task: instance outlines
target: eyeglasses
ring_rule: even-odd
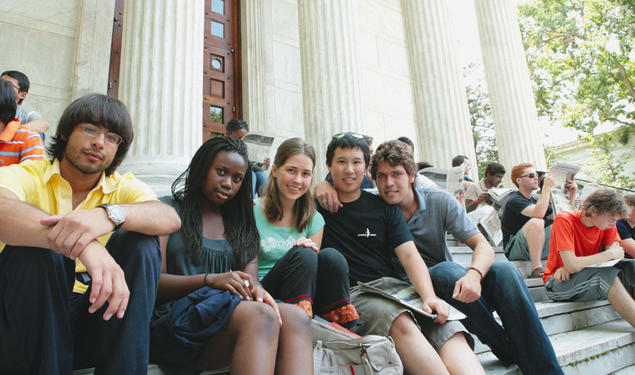
[[[364,139],[364,136],[361,134],[353,132],[344,132],[336,134],[333,137],[333,139],[338,139],[343,137],[347,135],[349,135],[355,138],[362,139]]]
[[[535,178],[537,175],[534,173],[529,173],[529,174],[518,176],[521,178],[525,177],[529,177],[531,179]]]
[[[91,125],[83,125],[82,130],[83,134],[92,138],[97,138],[101,133],[105,135],[104,140],[108,143],[116,146],[120,145],[123,141],[122,137],[112,132],[105,132],[101,131],[98,127]]]

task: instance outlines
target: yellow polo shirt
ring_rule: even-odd
[[[16,164],[0,168],[0,187],[12,191],[21,201],[37,207],[51,215],[63,215],[72,211],[72,189],[69,183],[60,175],[59,162],[56,158],[52,164],[50,160],[44,159],[42,160],[28,160],[20,164]],[[92,209],[104,203],[119,204],[137,203],[158,199],[148,185],[139,180],[130,173],[120,174],[114,171],[109,177],[103,172],[98,183],[75,209]],[[86,267],[77,260],[76,272],[86,272]],[[98,238],[99,242],[106,245],[111,233]],[[6,245],[0,241],[0,253]]]

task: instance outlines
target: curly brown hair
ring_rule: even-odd
[[[604,214],[608,214],[624,217],[628,214],[628,208],[626,203],[620,195],[614,191],[609,189],[598,189],[589,195],[582,203],[582,209],[586,215],[590,215],[591,213],[595,213],[599,215]]]
[[[412,155],[410,153],[404,142],[397,140],[391,140],[381,144],[377,149],[373,157],[371,165],[371,177],[375,180],[377,176],[377,167],[379,162],[388,162],[393,167],[399,165],[403,166],[408,175],[416,174],[417,167]]]

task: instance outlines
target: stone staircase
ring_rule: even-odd
[[[526,279],[526,283],[535,302],[542,323],[553,344],[558,360],[565,374],[588,375],[610,374],[615,375],[635,375],[635,329],[620,317],[606,301],[560,303],[548,300],[545,293],[542,279]],[[511,375],[522,374],[516,365],[504,366],[491,352],[487,346],[483,344],[475,337],[475,351],[488,375]],[[467,247],[461,246],[454,240],[450,238],[448,243],[455,262],[467,266],[471,263],[472,251]],[[529,262],[515,261],[514,263],[525,277],[531,272]],[[165,375],[156,365],[150,365],[148,375]],[[508,261],[499,246],[496,250],[496,260]],[[74,371],[74,375],[85,375],[92,374],[92,370]],[[207,371],[201,374],[208,375],[229,373],[225,371]]]
[[[547,299],[541,279],[526,279],[526,283],[535,302],[542,324],[550,338],[561,366],[565,374],[635,374],[635,329],[620,317],[606,301],[558,303]],[[491,352],[488,347],[476,340],[475,351],[488,374],[499,375],[522,374],[516,365],[505,367]],[[460,246],[450,238],[448,242],[455,261],[466,266],[471,263],[471,251],[468,247]],[[517,261],[513,262],[525,277],[530,273],[530,262]],[[507,261],[500,246],[496,251],[496,260]]]

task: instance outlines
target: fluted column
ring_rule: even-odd
[[[249,123],[250,131],[260,133],[265,132],[274,126],[275,104],[274,70],[273,55],[272,0],[241,0],[241,7],[242,14],[241,23],[242,47],[243,99],[243,119]]]
[[[542,130],[539,125],[533,92],[531,86],[529,72],[516,14],[515,2],[506,0],[476,0],[475,5],[489,95],[495,127],[500,162],[510,171],[512,166],[522,162],[530,162],[538,169],[544,169],[546,165],[544,155]]]
[[[360,92],[360,77],[356,44],[356,33],[352,0],[299,0],[298,4],[303,96],[304,127],[307,140],[314,145],[317,156],[316,175],[320,180],[326,173],[325,161],[326,147],[332,136],[341,131],[362,132],[362,110]]]
[[[474,145],[464,84],[462,78],[462,71],[456,51],[457,48],[453,34],[452,22],[446,0],[428,0],[422,1],[402,0],[402,9],[408,46],[414,96],[418,143],[422,146],[418,153],[418,160],[425,160],[440,168],[451,168],[451,158],[460,154],[468,156],[473,167],[471,171],[477,171]]]
[[[203,66],[204,0],[136,0],[125,2],[121,65],[120,98],[128,106],[134,126],[135,139],[122,169],[130,171],[151,185],[158,194],[167,193],[174,178],[186,168],[193,154],[202,142],[202,88]]]

